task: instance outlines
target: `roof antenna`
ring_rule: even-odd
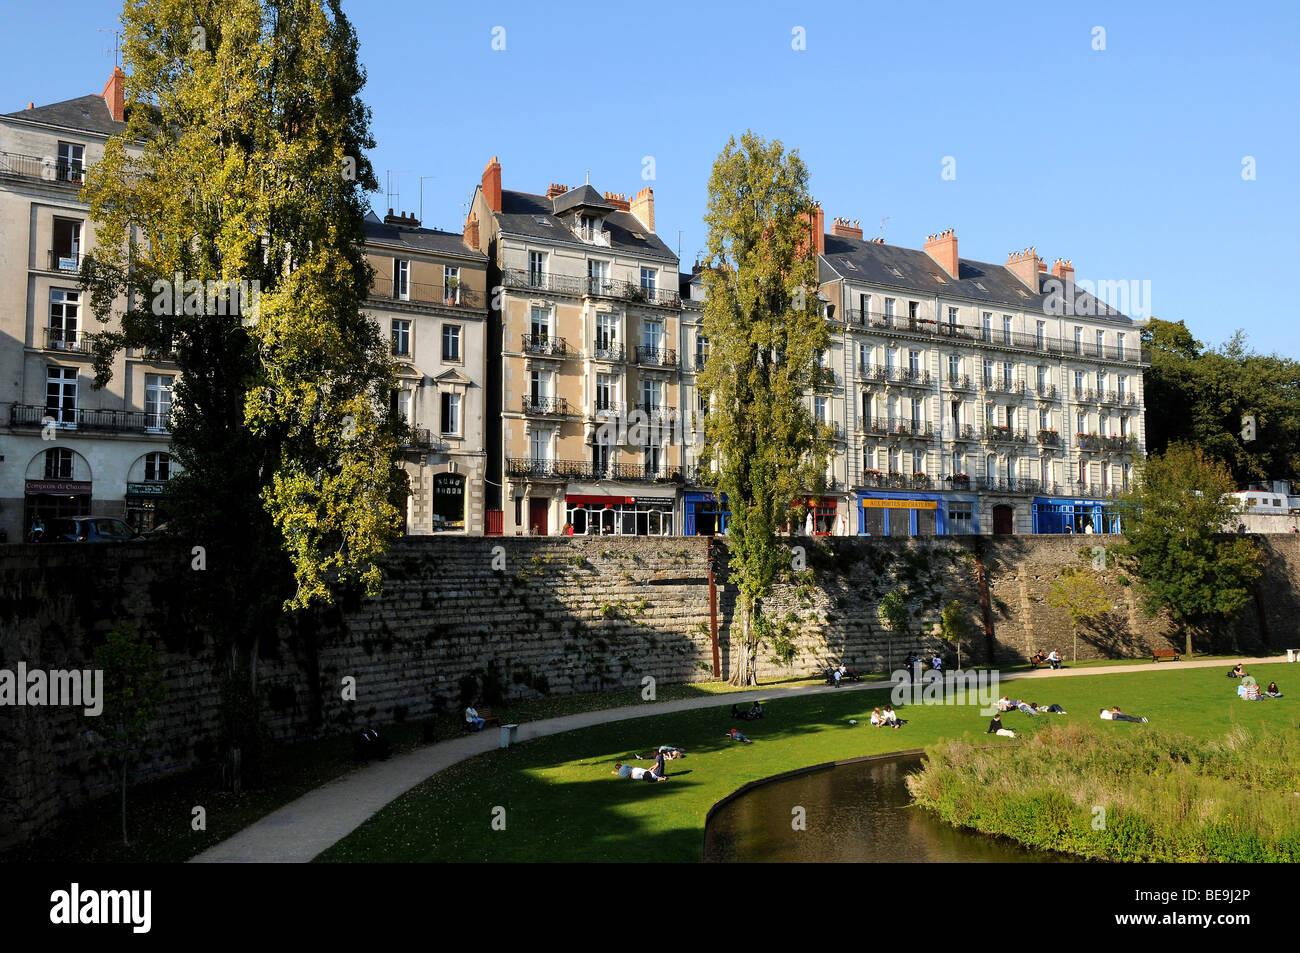
[[[883,239],[887,222],[890,218],[889,216],[885,216],[881,218],[880,223],[879,238]]]
[[[586,183],[589,187],[590,183],[590,171],[588,168],[586,171]]]
[[[121,50],[120,46],[121,32],[115,29],[102,28],[98,28],[97,32],[109,32],[113,33],[115,40],[114,46],[111,50],[107,49],[103,50],[104,53],[113,52],[115,59],[115,69],[120,67],[120,56]]]

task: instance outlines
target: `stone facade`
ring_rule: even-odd
[[[496,678],[507,698],[640,686],[647,674],[663,685],[714,678],[713,630],[716,624],[720,672],[729,671],[728,631],[736,602],[723,539],[422,537],[396,543],[387,560],[386,590],[375,599],[357,597],[286,623],[277,644],[266,644],[259,665],[267,725],[275,738],[293,740],[460,709],[463,680]],[[807,570],[782,580],[763,607],[776,632],[758,654],[759,679],[813,674],[842,659],[854,669],[884,671],[912,650],[929,651],[940,646],[933,630],[943,606],[955,598],[967,609],[973,636],[962,648],[963,664],[1018,661],[1037,649],[1075,652],[1062,613],[1046,604],[1047,590],[1063,564],[1089,566],[1105,542],[1070,536],[936,539],[795,539],[806,548]],[[0,546],[0,668],[85,669],[107,630],[133,622],[159,650],[168,694],[154,727],[152,752],[133,777],[137,783],[212,761],[217,749],[219,688],[212,640],[187,593],[196,582],[187,553],[164,545],[60,546]],[[33,834],[71,806],[113,790],[91,719],[74,708],[4,707],[0,717],[0,849]],[[1251,653],[1295,648],[1295,619],[1300,617],[1300,536],[1263,537],[1268,563],[1258,600],[1204,648]],[[1105,623],[1077,640],[1079,659],[1131,655],[1174,645],[1166,620],[1147,618],[1136,605],[1136,590],[1108,559],[1101,577],[1117,609]],[[901,584],[908,588],[917,617],[907,635],[890,636],[876,621],[882,595]],[[341,698],[344,677],[356,678],[356,702]],[[710,611],[710,574],[716,590],[716,615]]]

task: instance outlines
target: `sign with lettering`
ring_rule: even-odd
[[[861,506],[869,508],[902,508],[932,510],[937,509],[937,502],[924,500],[904,500],[870,499],[865,498],[860,501]]]
[[[90,494],[92,490],[92,482],[88,481],[54,480],[27,480],[25,486],[26,494],[62,494],[71,495]]]

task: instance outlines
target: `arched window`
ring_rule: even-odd
[[[170,479],[172,475],[172,459],[168,453],[162,452],[152,452],[145,455],[145,482],[164,482]]]

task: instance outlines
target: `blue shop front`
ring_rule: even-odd
[[[1032,533],[1037,534],[1114,534],[1122,532],[1122,522],[1121,509],[1115,500],[1075,499],[1048,497],[1036,497],[1032,504]]]
[[[962,495],[893,491],[859,491],[857,529],[858,535],[893,536],[969,535],[980,533],[978,498],[974,495]]]
[[[727,523],[731,515],[727,507],[726,493],[719,499],[717,494],[706,492],[686,492],[684,496],[684,531],[686,535],[702,535],[711,536],[726,533]]]

